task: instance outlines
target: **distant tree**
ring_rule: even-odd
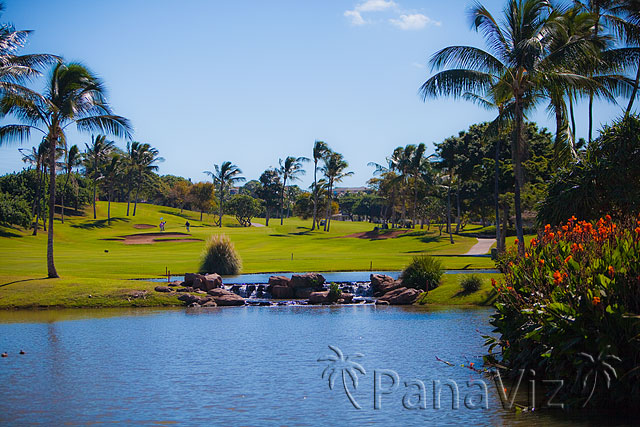
[[[113,195],[114,188],[117,182],[121,177],[122,171],[121,164],[122,158],[119,154],[115,153],[111,155],[111,156],[104,169],[104,173],[105,183],[107,188],[108,204],[107,215],[108,223],[110,226],[110,208]],[[95,196],[94,199],[95,202]]]
[[[180,208],[180,213],[182,213],[184,206],[189,200],[190,194],[190,190],[191,186],[189,182],[185,180],[174,182],[173,186],[169,190],[168,199],[178,207]]]
[[[270,213],[278,207],[279,195],[281,187],[281,183],[279,174],[276,170],[268,169],[262,173],[259,179],[260,183],[260,188],[258,189],[257,196],[264,201],[265,211],[265,218],[266,226],[269,226]]]
[[[245,194],[255,198],[259,198],[258,195],[257,195],[260,189],[261,184],[259,180],[251,180],[247,182],[239,189],[239,194]]]
[[[67,150],[65,149],[65,158],[63,166],[66,174],[66,178],[62,193],[61,194],[61,222],[64,223],[64,216],[65,210],[64,197],[69,181],[72,176],[73,169],[81,164],[81,155],[79,149],[77,145],[73,145]]]
[[[313,216],[312,231],[315,230],[316,226],[318,223],[317,213],[318,211],[319,190],[317,176],[318,166],[318,162],[321,160],[331,151],[326,143],[323,141],[315,140],[313,150],[314,172],[314,180],[312,188],[313,192]]]
[[[297,157],[288,156],[285,160],[279,159],[280,168],[277,170],[282,178],[281,199],[280,204],[280,214],[281,224],[283,226],[285,193],[286,185],[288,178],[292,181],[299,180],[299,176],[305,174],[302,163],[310,160],[305,157]]]
[[[204,171],[204,173],[212,177],[215,185],[218,185],[219,201],[219,217],[218,226],[222,228],[222,220],[224,209],[224,196],[227,189],[237,183],[245,181],[245,177],[239,176],[242,172],[237,166],[228,161],[224,161],[220,166],[214,165],[215,172],[211,171]]]
[[[95,220],[97,218],[96,211],[96,193],[99,180],[103,179],[103,168],[108,160],[110,154],[115,148],[115,142],[106,140],[106,135],[100,135],[96,136],[92,135],[92,140],[91,145],[85,143],[86,149],[84,155],[86,175],[92,179],[93,185],[93,215]]]
[[[345,172],[348,165],[342,154],[335,152],[331,152],[324,160],[324,164],[321,170],[327,179],[328,191],[328,204],[324,229],[327,233],[330,229],[332,197],[333,185],[336,183],[341,182],[344,178],[353,174],[353,172]]]
[[[256,199],[246,194],[239,194],[230,198],[227,207],[228,211],[233,214],[241,225],[245,227],[250,227],[252,224],[252,218],[260,214],[262,210],[260,202]]]
[[[0,192],[0,224],[5,225],[17,225],[25,228],[29,227],[31,219],[30,210],[27,201],[19,197],[15,197],[6,193]]]
[[[152,147],[147,143],[131,142],[132,163],[131,161],[133,177],[136,187],[133,215],[135,217],[140,187],[141,188],[154,172],[158,170],[157,162],[165,161],[159,154],[158,150]]]
[[[192,185],[189,189],[189,197],[192,202],[192,204],[200,213],[200,221],[203,221],[203,212],[210,212],[214,205],[214,186],[212,183],[204,182],[200,182]]]

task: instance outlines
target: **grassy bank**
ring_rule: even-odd
[[[403,268],[415,254],[437,255],[448,269],[493,268],[490,258],[463,256],[476,242],[475,237],[455,236],[455,244],[450,244],[446,236],[439,236],[436,228],[409,231],[386,238],[360,235],[372,230],[373,224],[362,222],[333,222],[331,232],[310,231],[310,221],[290,218],[281,226],[279,220],[272,220],[268,227],[240,227],[233,217],[225,217],[222,228],[212,226],[212,216],[206,214],[201,222],[199,213],[151,205],[139,204],[135,217],[126,215],[126,203],[112,203],[111,211],[113,216],[111,224],[106,221],[106,202],[98,204],[98,219],[94,221],[90,208],[84,215],[67,217],[63,225],[58,219],[55,226],[55,260],[61,279],[46,279],[46,232],[33,237],[29,230],[0,228],[0,307],[161,305],[174,303],[174,299],[149,292],[146,298],[131,298],[130,293],[135,290],[151,290],[152,284],[124,279],[157,277],[169,270],[174,274],[197,271],[200,257],[206,239],[214,233],[226,233],[234,243],[243,261],[243,273],[290,271],[398,270]],[[156,237],[163,240],[144,244],[127,244],[134,234],[158,233],[160,218],[167,222],[164,235]],[[184,226],[186,219],[192,224],[189,233]],[[172,237],[168,233],[186,233]],[[255,222],[264,224],[264,220],[258,218]]]
[[[423,293],[418,300],[418,304],[453,305],[492,305],[497,295],[491,285],[491,278],[498,280],[502,274],[477,274],[482,280],[482,285],[479,290],[472,292],[465,292],[462,288],[460,284],[463,279],[466,275],[460,274],[443,275],[442,281],[439,287],[427,293]]]

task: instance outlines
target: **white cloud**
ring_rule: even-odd
[[[415,62],[414,61],[411,65],[416,68],[421,69],[425,69],[426,67],[426,66],[420,63]]]
[[[354,10],[348,10],[344,12],[344,16],[351,20],[351,24],[357,26],[362,26],[368,22],[362,17],[362,12],[375,12],[384,11],[388,9],[394,8],[397,6],[395,2],[391,0],[366,0],[366,1],[355,6]]]
[[[417,13],[418,14],[408,14],[410,15],[403,14],[399,16],[399,19],[390,19],[389,22],[393,25],[403,30],[417,30],[425,28],[428,25],[434,25],[439,26],[440,22],[435,21],[425,15]]]
[[[396,6],[396,3],[391,0],[368,0],[356,6],[355,10],[359,12],[365,12],[382,11]]]
[[[365,24],[366,22],[358,11],[354,10],[348,10],[344,12],[344,16],[351,19],[351,24],[356,26],[360,26]]]

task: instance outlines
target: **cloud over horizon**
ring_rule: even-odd
[[[411,13],[402,11],[397,3],[392,0],[366,0],[363,2],[359,3],[351,10],[346,10],[343,15],[350,20],[351,25],[356,26],[362,26],[373,22],[364,18],[362,13],[379,12],[389,11],[398,17],[396,18],[389,18],[386,22],[402,30],[419,30],[424,28],[429,25],[440,26],[440,22],[436,21],[421,13]]]

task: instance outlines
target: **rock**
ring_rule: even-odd
[[[171,292],[172,290],[170,287],[166,286],[157,286],[154,288],[156,292]]]
[[[191,285],[194,283],[194,279],[202,275],[195,273],[185,273],[184,279],[183,286]]]
[[[354,296],[353,294],[343,292],[340,299],[339,298],[338,303],[344,304],[348,304],[352,303]]]
[[[217,307],[217,305],[215,301],[211,300],[212,301],[208,301],[201,306],[203,307]]]
[[[187,306],[190,308],[199,308],[201,307],[198,303],[194,302],[190,304]]]
[[[238,295],[223,288],[216,288],[208,291],[208,294],[212,296],[213,300],[215,301],[218,306],[240,306],[245,305],[245,299]]]
[[[270,276],[268,283],[271,286],[276,285],[289,287],[290,285],[291,280],[288,278],[284,276]]]
[[[378,300],[374,303],[377,305],[389,305],[389,302],[387,301],[382,300]]]
[[[178,281],[174,281],[168,284],[169,287],[174,287],[181,286],[183,282]]]
[[[421,293],[421,291],[416,289],[411,288],[407,288],[401,287],[402,288],[395,289],[387,293],[377,300],[380,301],[386,301],[392,305],[406,305],[413,304]]]
[[[186,293],[178,297],[179,300],[184,302],[188,305],[194,304],[203,305],[208,302],[213,300],[209,297],[202,297]]]
[[[246,293],[247,297],[250,297],[256,289],[256,286],[254,285],[247,285],[246,288]]]
[[[307,273],[305,274],[293,274],[290,282],[290,286],[294,288],[312,288],[317,289],[325,283],[325,278],[321,274],[317,273]]]
[[[234,293],[239,295],[241,290],[241,285],[232,285],[230,291]]]
[[[194,290],[193,288],[189,287],[185,287],[181,288],[177,288],[176,291],[177,292],[193,292]]]
[[[295,298],[306,299],[308,299],[313,292],[317,290],[317,288],[294,288],[296,289],[291,289],[295,291]]]
[[[204,275],[195,273],[185,273],[185,280],[182,285],[188,285],[194,288],[200,289],[204,291],[207,291],[211,289],[218,288],[222,286],[222,279],[220,275],[216,274],[208,274]]]
[[[271,290],[271,292],[272,298],[277,299],[284,299],[293,298],[294,294],[294,289],[291,288],[287,286],[277,285],[272,285]]]
[[[389,276],[380,274],[371,274],[370,277],[372,291],[374,296],[378,297],[383,295],[393,290],[401,287],[401,282],[398,280],[396,280]]]
[[[317,292],[312,292],[309,297],[309,304],[319,304],[328,303],[330,302],[328,297],[329,293],[329,291],[321,291]]]

